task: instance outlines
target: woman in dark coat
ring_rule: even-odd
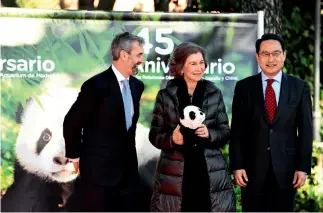
[[[226,167],[226,162],[220,149],[229,142],[229,133],[228,118],[225,108],[221,91],[211,82],[206,80],[202,79],[206,66],[205,52],[202,47],[192,43],[187,42],[179,45],[175,50],[169,64],[170,72],[174,75],[174,79],[169,81],[166,87],[158,92],[154,108],[149,137],[150,142],[157,148],[162,150],[157,166],[155,176],[153,194],[151,202],[151,211],[156,212],[185,212],[189,211],[200,212],[219,212],[236,211],[233,185]],[[202,109],[205,114],[205,120],[202,125],[198,128],[190,136],[180,125],[180,118],[186,105],[194,105]]]

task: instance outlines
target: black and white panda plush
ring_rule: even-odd
[[[37,100],[31,100],[28,104],[22,116],[22,122],[19,134],[16,141],[15,150],[17,160],[15,164],[14,182],[8,189],[1,201],[1,211],[22,211],[26,212],[33,211],[40,211],[44,212],[51,211],[59,211],[66,210],[64,206],[73,189],[73,182],[78,176],[75,172],[73,164],[65,158],[65,144],[63,136],[63,120],[65,115],[77,97],[78,90],[74,89],[54,89],[46,94],[42,95]]]
[[[184,108],[182,116],[180,119],[181,124],[185,127],[196,130],[202,123],[205,119],[205,113],[198,107],[193,105],[189,105]]]
[[[184,138],[184,147],[188,148],[196,146],[201,144],[204,139],[199,137],[195,134],[196,129],[200,126],[205,119],[205,114],[199,107],[192,105],[187,105],[183,110],[180,117],[180,130]]]

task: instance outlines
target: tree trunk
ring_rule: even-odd
[[[18,6],[15,0],[0,0],[0,7],[18,7]]]
[[[264,11],[264,15],[265,33],[273,33],[280,34],[281,36],[282,30],[282,4],[283,4],[282,0],[241,0],[241,12],[244,13],[255,13],[260,10]]]
[[[169,0],[154,0],[155,10],[156,11],[168,12],[168,8]]]
[[[113,7],[114,3],[115,5],[115,0],[79,0],[78,5],[79,9],[85,10],[88,9],[90,10],[95,9],[103,10],[112,11]]]

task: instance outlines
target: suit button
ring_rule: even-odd
[[[194,144],[193,147],[197,147],[197,144]]]
[[[270,147],[267,147],[267,150],[270,151]]]
[[[271,134],[274,132],[271,128],[270,133]]]

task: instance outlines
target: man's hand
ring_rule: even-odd
[[[172,135],[172,139],[175,144],[179,145],[183,145],[184,142],[183,137],[183,136],[180,131],[180,127],[178,124],[177,126],[174,130]]]
[[[235,170],[234,172],[234,176],[236,184],[240,186],[241,187],[245,187],[247,186],[246,181],[248,181],[248,178],[245,170],[243,169],[239,169],[241,170]]]
[[[74,172],[75,174],[79,174],[79,158],[72,159],[70,158],[68,159],[70,163],[71,162],[72,162],[74,166],[75,171]]]
[[[305,183],[306,182],[307,174],[304,172],[300,171],[296,171],[294,174],[293,185],[294,183],[294,188],[298,188],[302,187]]]

